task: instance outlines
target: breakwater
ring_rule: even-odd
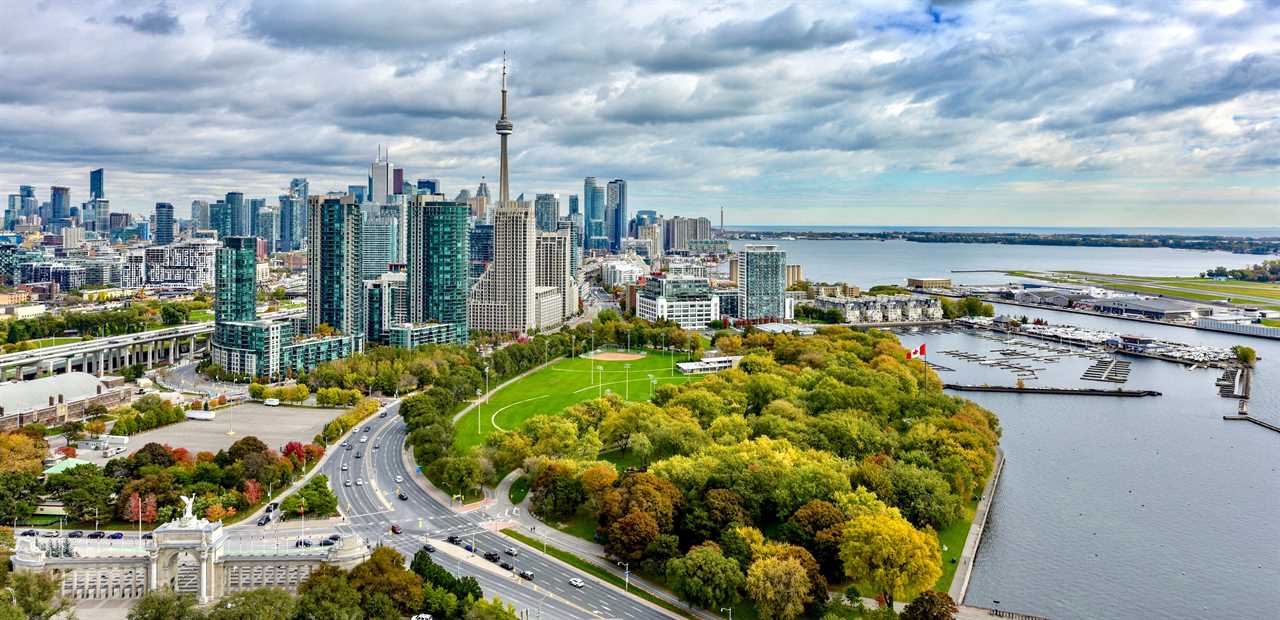
[[[1101,396],[1124,397],[1138,397],[1161,396],[1161,392],[1153,390],[1134,390],[1116,389],[1110,390],[1086,388],[1031,387],[980,385],[944,384],[944,388],[957,391],[1043,394],[1058,395]]]

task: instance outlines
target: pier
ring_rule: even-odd
[[[1043,394],[1062,395],[1126,397],[1138,397],[1161,396],[1161,392],[1153,390],[1135,390],[1115,389],[1109,390],[1089,388],[1024,387],[1012,386],[973,385],[953,384],[944,384],[943,388],[958,391]]]

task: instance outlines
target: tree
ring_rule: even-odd
[[[25,433],[0,433],[0,474],[23,472],[39,475],[42,471],[45,446],[42,437],[37,438]]]
[[[959,609],[948,593],[932,591],[926,591],[921,593],[906,606],[899,618],[903,620],[952,620]]]
[[[208,620],[259,620],[263,618],[288,618],[293,615],[295,604],[293,597],[287,591],[277,588],[262,588],[229,594],[210,607],[207,617]]]
[[[643,559],[645,552],[649,546],[660,534],[656,520],[649,513],[636,510],[623,517],[612,522],[607,529],[608,537],[605,547],[606,551],[610,556],[626,561],[637,561]]]
[[[20,572],[9,576],[9,592],[12,602],[27,620],[49,620],[71,610],[72,607],[68,601],[58,596],[61,583],[48,574],[32,572]]]
[[[847,576],[856,582],[870,585],[886,602],[886,606],[891,607],[895,598],[907,598],[932,586],[942,574],[940,548],[935,535],[919,531],[893,510],[859,515],[846,524],[843,531],[840,555]]]
[[[347,573],[340,568],[330,565],[322,565],[311,573],[299,586],[294,616],[295,620],[348,620],[361,617],[360,594],[349,582]]]
[[[744,582],[743,574],[736,560],[723,556],[715,544],[704,544],[692,548],[683,557],[670,560],[667,564],[666,573],[672,592],[692,605],[714,610],[731,605],[739,600],[739,590]]]
[[[299,515],[305,514],[320,517],[328,516],[334,514],[337,508],[337,499],[329,487],[329,481],[326,475],[317,474],[308,481],[305,485],[289,496],[282,502],[281,509],[287,513]]]
[[[240,461],[250,454],[261,453],[267,452],[269,449],[267,445],[255,436],[250,435],[242,438],[233,443],[227,451],[227,455],[231,461]]]
[[[36,475],[26,471],[6,473],[0,476],[0,522],[12,523],[13,521],[26,519],[32,515],[39,500],[41,485]]]
[[[515,608],[508,604],[504,603],[496,597],[490,601],[482,599],[475,602],[468,611],[465,617],[466,620],[518,620]]]
[[[265,385],[254,382],[249,385],[249,392],[250,398],[257,400],[263,399],[267,388]]]
[[[472,456],[449,456],[438,459],[433,466],[435,473],[434,479],[449,492],[463,494],[476,489],[484,478],[483,471],[479,460]]]
[[[245,501],[251,506],[256,505],[262,498],[263,494],[260,483],[253,479],[249,479],[245,481],[243,490]]]
[[[746,578],[746,588],[762,620],[791,620],[803,613],[804,607],[811,599],[810,579],[799,560],[771,557],[758,560],[751,565]]]
[[[1253,367],[1257,358],[1257,353],[1253,348],[1242,345],[1235,345],[1232,349],[1237,359],[1237,361],[1246,366]]]
[[[350,583],[366,600],[373,594],[381,594],[389,598],[401,614],[408,615],[416,612],[422,603],[423,597],[422,578],[405,568],[403,556],[390,547],[377,547],[367,560],[353,568],[349,576]]]
[[[197,606],[195,597],[189,594],[179,594],[170,589],[166,588],[150,591],[139,599],[129,611],[127,620],[201,620],[204,616]]]
[[[962,500],[952,492],[949,485],[938,472],[909,464],[899,463],[893,466],[890,472],[890,478],[893,492],[891,502],[913,525],[941,530],[959,518],[963,512]]]
[[[84,464],[50,476],[47,484],[57,498],[62,501],[69,516],[74,520],[85,521],[101,518],[109,518],[112,514],[111,495],[116,491],[116,480],[105,476],[101,468],[92,464]]]

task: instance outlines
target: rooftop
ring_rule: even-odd
[[[52,397],[56,403],[60,394],[64,403],[70,403],[90,397],[109,389],[97,376],[83,372],[72,372],[26,381],[0,384],[0,403],[6,415],[29,412],[49,406],[49,398]]]

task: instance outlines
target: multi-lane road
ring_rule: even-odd
[[[398,401],[389,408],[387,417],[373,417],[365,424],[370,430],[357,429],[350,434],[351,451],[335,445],[332,455],[321,467],[336,493],[345,524],[338,529],[355,532],[373,544],[391,546],[409,558],[428,542],[437,548],[436,561],[455,574],[475,576],[487,596],[497,596],[520,609],[529,609],[531,617],[577,619],[617,618],[631,620],[675,617],[585,573],[576,570],[492,530],[500,525],[502,515],[488,515],[482,508],[458,514],[415,483],[404,458],[406,426],[398,414]],[[484,559],[481,554],[492,551],[501,554],[503,560],[514,565],[511,572],[500,568],[498,564]],[[475,546],[472,553],[444,541],[452,534]],[[514,559],[502,552],[511,546],[520,552]],[[533,581],[518,577],[518,571],[532,571]],[[569,583],[576,577],[587,584],[580,589]],[[391,532],[393,524],[401,528],[399,535]],[[401,491],[408,498],[401,501],[398,496]],[[368,442],[360,443],[361,436],[369,437]]]

